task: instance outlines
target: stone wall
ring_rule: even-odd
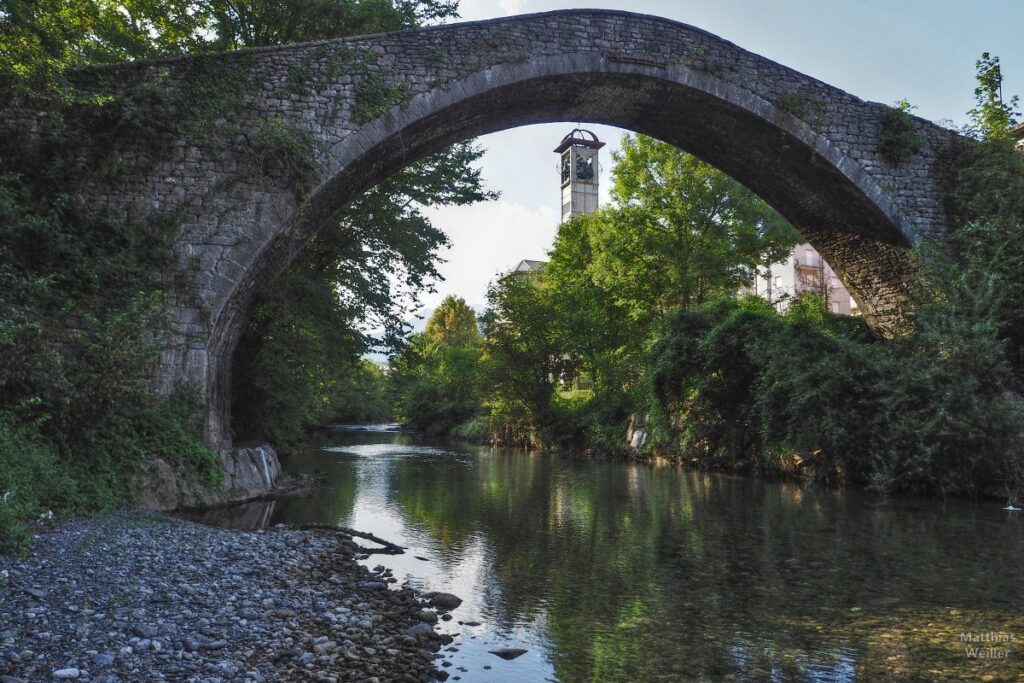
[[[835,268],[874,326],[889,332],[899,328],[898,308],[912,296],[906,247],[946,229],[943,195],[946,164],[957,134],[918,118],[912,124],[921,144],[913,156],[900,164],[888,161],[878,152],[883,108],[752,53],[700,29],[660,18],[614,11],[570,10],[268,49],[83,70],[68,76],[82,91],[123,97],[153,89],[184,95],[174,141],[156,146],[150,138],[127,134],[116,144],[122,171],[114,182],[99,180],[86,199],[90,205],[130,221],[162,216],[179,226],[166,306],[174,326],[154,382],[165,393],[183,380],[197,387],[209,400],[208,442],[217,448],[230,446],[229,405],[231,357],[258,291],[272,282],[323,224],[354,197],[411,162],[454,141],[519,125],[551,121],[605,122],[652,135],[691,151],[745,183],[794,223]],[[289,149],[272,147],[275,130],[303,142]]]
[[[281,466],[276,453],[270,445],[224,450],[220,454],[224,477],[222,485],[214,485],[196,480],[186,472],[179,472],[164,460],[156,459],[148,462],[145,469],[134,476],[131,483],[136,505],[150,509],[161,510],[186,510],[224,505],[253,499],[272,494],[276,483],[281,474]]]

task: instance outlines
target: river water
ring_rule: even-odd
[[[787,484],[614,461],[590,460],[429,440],[382,426],[325,433],[283,464],[291,472],[325,471],[333,488],[321,496],[263,502],[204,514],[200,521],[249,528],[279,523],[328,523],[370,532],[407,548],[401,556],[372,555],[363,563],[389,566],[400,583],[454,593],[465,600],[442,629],[455,635],[455,652],[443,651],[449,675],[462,681],[721,681],[1024,680],[1024,512],[1004,512],[999,504],[900,498],[887,500],[859,491],[823,491]],[[499,647],[522,647],[528,653],[508,662],[488,652]]]

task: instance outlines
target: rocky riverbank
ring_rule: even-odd
[[[33,553],[24,559],[0,555],[0,682],[61,680],[114,681],[432,681],[448,677],[433,666],[434,653],[453,639],[439,632],[438,616],[412,589],[401,587],[382,565],[371,571],[356,563],[357,544],[346,533],[278,528],[249,532],[212,528],[152,512],[124,512],[99,518],[66,521],[56,529],[40,535]]]

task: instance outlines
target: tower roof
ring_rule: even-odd
[[[606,144],[600,141],[594,133],[588,130],[576,128],[563,138],[560,144],[553,151],[560,154],[571,146],[580,146],[599,149]]]
[[[539,270],[544,267],[547,263],[546,261],[532,260],[525,259],[520,261],[514,269],[510,272],[531,272]]]

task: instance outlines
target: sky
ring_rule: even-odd
[[[674,19],[707,30],[750,51],[836,86],[866,100],[891,104],[905,98],[918,107],[914,114],[936,121],[962,126],[973,103],[975,62],[985,50],[1002,58],[1005,95],[1024,94],[1024,0],[650,0],[573,2],[566,0],[461,0],[460,11],[464,21],[576,7],[622,9]],[[560,195],[554,148],[577,122],[513,128],[477,139],[487,151],[480,162],[487,188],[501,192],[501,199],[475,206],[428,209],[431,219],[450,236],[452,247],[444,252],[437,292],[420,297],[427,311],[452,292],[482,310],[488,282],[523,259],[544,259],[557,229]],[[608,144],[602,151],[601,201],[607,201],[612,153],[623,131],[611,127],[586,125]]]

